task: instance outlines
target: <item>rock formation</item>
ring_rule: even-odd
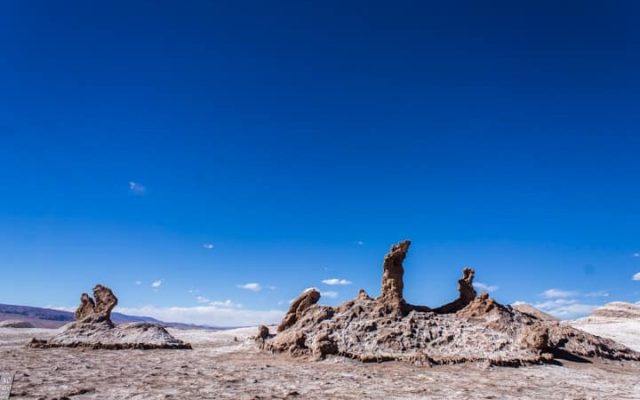
[[[302,293],[299,297],[294,300],[280,325],[278,326],[277,331],[280,332],[295,324],[298,319],[308,308],[317,303],[321,296],[317,289],[311,288]]]
[[[477,296],[473,286],[474,271],[468,268],[463,271],[463,277],[458,281],[459,298],[453,302],[433,310],[428,307],[410,305],[403,299],[403,264],[410,242],[406,241],[393,246],[384,259],[381,297],[372,300],[362,289],[355,298],[336,307],[318,305],[319,293],[304,292],[292,305],[274,337],[263,330],[258,332],[256,343],[263,350],[319,359],[329,356],[336,355],[367,362],[397,360],[423,364],[445,364],[480,361],[496,365],[515,366],[533,363],[550,362],[556,358],[597,357],[620,360],[640,360],[640,354],[611,340],[601,338],[564,325],[558,321],[538,318],[532,314],[519,312],[511,307],[499,304],[485,292]]]
[[[190,349],[191,345],[175,338],[161,326],[148,323],[136,323],[126,324],[115,326],[111,320],[111,313],[119,301],[112,290],[102,285],[96,285],[93,291],[95,301],[86,293],[81,294],[81,303],[75,313],[76,320],[64,326],[61,332],[47,340],[32,339],[28,346],[37,348],[72,347],[83,347],[97,349]]]
[[[82,293],[81,298],[81,302],[79,306],[75,312],[75,321],[81,320],[93,314],[94,313],[95,303],[93,299],[86,293]]]
[[[458,282],[459,297],[452,302],[435,309],[433,311],[441,314],[454,313],[464,308],[476,298],[477,294],[473,286],[473,282],[475,271],[471,268],[464,268],[463,272],[463,276]]]
[[[103,318],[107,320],[110,320],[112,310],[115,308],[118,303],[118,299],[117,298],[110,289],[99,284],[94,287],[93,292],[95,300],[94,314],[99,318]]]
[[[403,279],[404,271],[403,262],[406,257],[411,242],[406,240],[392,246],[390,252],[384,256],[381,294],[378,300],[383,303],[398,305],[404,304],[403,291],[404,286]]]

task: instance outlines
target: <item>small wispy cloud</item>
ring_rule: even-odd
[[[129,184],[129,191],[134,194],[139,195],[143,195],[146,191],[146,187],[138,182],[130,181]]]
[[[139,280],[137,280],[136,282],[135,280],[135,285],[138,286],[139,286],[143,283]]]
[[[631,255],[634,257],[640,257],[640,252],[636,252]]]
[[[203,303],[209,303],[210,301],[211,300],[203,296],[196,296],[196,300],[197,302],[202,304]]]
[[[594,309],[598,307],[597,305],[585,304],[573,299],[559,298],[539,303],[533,304],[533,306],[558,318],[563,319],[572,319],[586,315],[591,313]]]
[[[214,249],[215,245],[211,243],[206,243],[202,245],[203,247],[204,248],[209,250]]]
[[[636,281],[640,281],[640,272],[637,273],[632,276],[632,280]]]
[[[574,296],[578,295],[578,292],[574,291],[569,291],[557,289],[552,288],[547,290],[540,294],[544,297],[549,299],[574,297]]]
[[[151,283],[151,287],[155,289],[159,289],[162,285],[163,282],[162,278]]]
[[[352,282],[348,280],[344,279],[333,278],[329,279],[322,280],[322,282],[326,285],[334,286],[338,285],[343,286],[350,285]]]
[[[355,244],[359,246],[363,246],[365,244],[364,241],[360,240],[356,241]]]
[[[260,291],[262,288],[260,284],[259,283],[251,282],[252,283],[241,284],[237,285],[238,288],[251,291],[256,292]]]
[[[335,291],[327,291],[323,292],[320,292],[321,297],[324,297],[334,299],[338,297],[339,293]]]
[[[191,307],[165,307],[145,306],[137,308],[119,308],[118,311],[129,315],[146,316],[153,317],[166,322],[176,322],[197,324],[211,326],[226,327],[253,326],[261,324],[269,325],[279,323],[284,315],[283,310],[257,310],[241,309],[231,306],[225,301],[220,305],[204,304]]]
[[[493,292],[499,289],[499,287],[498,286],[485,284],[481,282],[474,282],[473,285],[477,289],[485,291],[489,293]]]

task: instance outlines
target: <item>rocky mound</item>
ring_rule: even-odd
[[[403,263],[410,245],[408,240],[393,246],[384,259],[381,296],[374,299],[361,290],[356,298],[336,307],[317,305],[320,295],[316,290],[305,291],[291,306],[276,335],[271,335],[265,327],[260,327],[256,341],[261,349],[273,352],[285,352],[295,356],[307,356],[319,359],[329,355],[338,355],[366,362],[398,360],[424,364],[445,364],[481,361],[496,365],[512,366],[551,361],[555,358],[600,357],[610,359],[640,360],[639,354],[611,340],[601,338],[561,324],[556,321],[545,319],[501,305],[484,293],[477,295],[473,287],[474,271],[467,267],[458,283],[459,298],[436,309],[408,304],[403,297]]]
[[[23,329],[34,328],[36,327],[31,323],[27,321],[15,320],[7,320],[3,321],[0,321],[0,328],[19,328]]]
[[[631,319],[640,320],[640,305],[622,302],[612,302],[596,309],[592,313],[592,317],[596,317],[618,319]]]
[[[94,299],[84,292],[81,297],[81,303],[75,313],[76,321],[66,325],[59,334],[46,341],[34,339],[29,343],[29,347],[40,348],[67,347],[84,347],[96,349],[190,349],[191,345],[183,342],[173,337],[161,326],[143,322],[126,324],[116,326],[111,320],[111,312],[119,301],[110,289],[99,284],[93,290]]]
[[[540,320],[553,321],[558,321],[557,318],[534,307],[528,304],[518,304],[516,305],[512,305],[512,308],[522,313],[530,315]]]
[[[621,302],[612,302],[594,310],[590,316],[569,322],[570,325],[574,327],[602,337],[607,337],[625,345],[634,350],[640,351],[640,304],[636,304]]]

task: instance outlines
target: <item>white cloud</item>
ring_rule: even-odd
[[[139,280],[137,280],[136,282],[135,280],[135,285],[139,286],[143,283]]]
[[[556,299],[534,304],[533,306],[558,318],[563,319],[573,319],[590,314],[594,309],[598,307],[597,305],[586,304],[580,303],[576,300],[570,299],[560,298]]]
[[[46,305],[42,307],[44,308],[54,310],[71,312],[75,312],[77,308],[78,307],[59,306],[50,305]]]
[[[494,285],[489,285],[479,282],[474,282],[473,285],[476,288],[485,291],[489,293],[493,292],[499,289],[499,287]]]
[[[636,281],[640,281],[640,272],[637,273],[632,276],[632,280]]]
[[[224,301],[213,301],[209,302],[209,305],[224,308],[231,308],[236,309],[243,308],[242,304],[235,303],[233,302],[229,299],[228,299]]]
[[[364,242],[360,240],[359,240],[355,242],[357,246],[358,245],[359,246],[363,246],[364,244]]]
[[[143,185],[139,183],[130,180],[129,184],[129,188],[130,192],[134,194],[141,195],[145,193],[147,188]]]
[[[215,245],[211,243],[205,243],[204,245],[203,243],[203,248],[211,250],[212,249],[216,246]]]
[[[549,299],[560,298],[566,298],[573,297],[579,294],[575,291],[568,291],[557,289],[552,289],[554,288],[544,291],[541,295],[544,297]]]
[[[162,285],[163,282],[162,279],[160,279],[153,282],[152,281],[151,287],[155,289],[159,289]]]
[[[201,304],[208,304],[206,305],[222,308],[242,308],[242,304],[238,304],[229,299],[222,301],[212,301],[208,298],[207,297],[198,295],[197,297],[196,295],[196,301]]]
[[[196,301],[199,303],[209,303],[210,301],[209,299],[203,296],[196,296]]]
[[[326,291],[324,292],[320,292],[322,298],[323,297],[334,299],[338,297],[338,292],[332,291]]]
[[[345,279],[331,278],[332,279],[328,279],[322,280],[322,283],[333,286],[338,285],[344,286],[345,285],[350,285],[352,282]]]
[[[269,325],[279,323],[285,313],[280,310],[247,310],[227,306],[211,305],[206,305],[190,307],[158,307],[149,305],[137,308],[120,307],[117,311],[128,315],[147,316],[155,318],[165,322],[173,322],[194,324],[223,327],[255,326],[261,324]]]
[[[635,252],[637,253],[633,253],[633,257],[640,257],[640,252]]]
[[[256,292],[260,291],[262,288],[260,284],[258,283],[253,282],[251,283],[241,284],[237,285],[237,287],[243,289]]]
[[[527,304],[529,303],[523,301],[517,300],[518,301],[514,301],[511,305],[512,306],[514,306]]]

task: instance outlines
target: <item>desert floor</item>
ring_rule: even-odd
[[[565,362],[560,365],[535,366],[518,368],[490,367],[475,364],[448,366],[422,367],[401,363],[364,364],[335,357],[319,362],[296,360],[283,355],[272,355],[258,352],[249,337],[257,331],[253,328],[217,332],[172,330],[171,334],[193,344],[194,350],[124,350],[118,351],[67,349],[27,349],[24,344],[32,337],[46,338],[56,331],[43,329],[0,329],[0,373],[15,373],[12,399],[319,399],[612,399],[640,399],[640,363],[601,362],[587,363]]]

